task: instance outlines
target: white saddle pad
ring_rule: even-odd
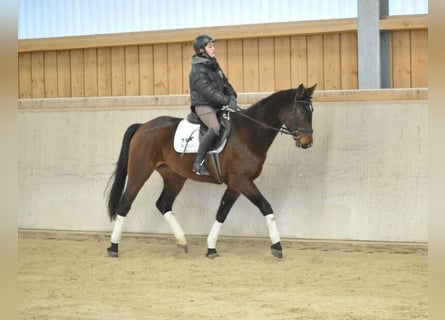
[[[181,153],[197,153],[199,146],[199,135],[200,125],[191,123],[184,118],[179,124],[175,133],[174,140],[174,151]],[[218,148],[209,152],[210,153],[218,153],[225,147],[226,139]]]

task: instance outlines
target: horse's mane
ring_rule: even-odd
[[[259,109],[265,105],[272,99],[279,98],[279,97],[286,98],[286,99],[290,97],[291,100],[295,95],[295,93],[297,89],[293,88],[289,89],[278,91],[260,100],[252,105],[246,109],[246,111],[248,110],[254,112],[255,112]],[[288,95],[288,97],[284,96]]]

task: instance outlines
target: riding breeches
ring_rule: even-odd
[[[198,116],[201,120],[209,129],[213,129],[216,134],[219,135],[220,128],[220,124],[217,118],[217,110],[209,106],[203,105],[197,105],[199,106],[195,106],[195,111]]]

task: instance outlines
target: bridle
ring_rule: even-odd
[[[309,129],[298,127],[297,114],[297,103],[301,103],[305,104],[309,106],[309,110],[312,114],[313,110],[312,101],[300,100],[294,99],[292,107],[294,109],[294,113],[293,113],[295,128],[292,130],[290,130],[283,125],[280,128],[274,127],[259,121],[243,113],[237,113],[240,115],[254,122],[263,127],[283,134],[295,136],[294,135],[299,132],[311,133],[314,131],[311,129]]]
[[[293,105],[294,113],[293,112],[294,119],[295,129],[291,131],[286,128],[285,128],[288,132],[287,134],[293,135],[298,132],[314,133],[313,132],[313,130],[311,129],[302,128],[298,127],[297,114],[297,103],[299,103],[306,104],[309,108],[310,113],[312,114],[313,112],[313,108],[312,103],[311,101],[301,100],[294,99]]]

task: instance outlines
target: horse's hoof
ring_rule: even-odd
[[[111,257],[118,257],[118,244],[112,243],[111,242],[111,246],[108,248],[107,249],[108,255]]]
[[[282,259],[283,257],[282,250],[271,249],[271,252],[274,257],[278,259]]]
[[[185,254],[188,254],[188,248],[187,244],[183,245],[184,244],[177,244],[177,247],[182,249]]]
[[[209,254],[207,252],[206,257],[213,260],[214,259],[220,256],[218,255],[220,254],[216,253]]]
[[[111,248],[112,247],[108,248],[107,249],[108,255],[111,257],[118,257],[118,253],[117,251],[113,251]]]
[[[217,257],[219,257],[219,255],[216,250],[217,249],[208,249],[208,251],[206,255],[206,257],[213,260],[214,259]]]
[[[271,246],[271,251],[272,255],[278,259],[282,259],[283,257],[281,244],[279,241]]]

